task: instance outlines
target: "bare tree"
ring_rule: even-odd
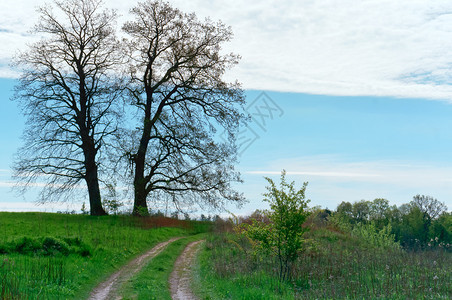
[[[243,92],[238,83],[230,84],[223,81],[222,77],[226,69],[238,63],[239,56],[232,54],[220,55],[220,46],[231,39],[232,31],[221,22],[215,23],[209,20],[199,21],[194,14],[185,14],[164,2],[158,1],[144,1],[131,10],[136,19],[125,24],[122,29],[130,36],[126,42],[128,50],[130,82],[129,87],[131,103],[138,110],[139,130],[135,132],[137,142],[125,146],[134,171],[134,214],[139,215],[148,212],[147,200],[148,196],[157,192],[167,197],[177,205],[181,203],[205,203],[212,206],[221,206],[224,201],[242,202],[243,197],[231,188],[231,183],[240,181],[239,174],[233,170],[237,151],[234,145],[234,133],[244,118],[242,111],[244,102]],[[220,143],[213,138],[217,128],[227,128],[229,143]]]
[[[435,219],[441,215],[442,213],[447,212],[447,208],[446,204],[430,196],[422,195],[417,194],[419,195],[414,196],[413,199],[410,204],[415,207],[418,207],[421,212],[425,214],[430,219]]]
[[[39,9],[41,17],[35,28],[36,33],[42,35],[42,40],[29,46],[28,51],[19,54],[14,63],[22,72],[20,82],[16,87],[16,96],[27,119],[27,124],[24,137],[25,141],[24,146],[19,150],[14,169],[21,186],[28,186],[37,180],[46,182],[46,186],[41,195],[43,201],[48,201],[51,196],[60,197],[63,192],[73,191],[83,179],[87,184],[91,215],[102,215],[107,213],[102,208],[98,174],[104,170],[101,162],[104,145],[108,143],[109,136],[115,132],[117,116],[113,109],[121,92],[112,71],[117,63],[117,45],[114,27],[116,15],[113,11],[101,10],[101,0],[64,0],[54,2],[55,14],[51,6],[44,6]]]

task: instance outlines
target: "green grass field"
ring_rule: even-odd
[[[160,242],[176,236],[184,237],[170,244],[138,273],[121,287],[120,292],[125,299],[170,299],[168,279],[176,259],[189,242],[205,238],[206,242],[198,257],[198,264],[194,266],[193,291],[203,299],[452,299],[452,254],[446,249],[411,252],[398,249],[388,250],[376,248],[349,234],[325,228],[318,228],[310,232],[307,237],[310,241],[308,249],[298,258],[292,273],[292,281],[279,282],[277,261],[273,258],[256,254],[245,237],[220,231],[207,233],[211,227],[209,222],[183,221],[166,218],[135,218],[127,216],[107,216],[103,217],[42,213],[0,213],[0,299],[84,299],[96,285],[134,257]]]
[[[200,222],[191,221],[187,222],[163,218],[157,219],[134,218],[126,216],[115,216],[95,217],[80,215],[71,215],[44,213],[9,213],[1,212],[0,220],[0,299],[82,299],[87,297],[92,288],[122,265],[140,253],[163,241],[175,236],[184,236],[204,232],[208,229],[208,224]],[[162,225],[178,227],[158,227]]]

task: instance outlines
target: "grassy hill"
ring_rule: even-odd
[[[50,299],[81,299],[86,298],[92,288],[99,282],[133,257],[157,244],[174,236],[182,236],[194,234],[206,231],[209,225],[204,222],[176,220],[162,217],[146,218],[135,218],[128,216],[112,216],[96,217],[81,215],[74,215],[43,213],[12,213],[0,212],[0,299],[33,299],[37,298]]]

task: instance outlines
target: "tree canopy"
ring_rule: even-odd
[[[42,201],[48,201],[53,196],[60,197],[62,193],[75,189],[82,180],[86,182],[90,203],[91,214],[98,215],[106,214],[101,205],[99,182],[99,172],[103,172],[102,155],[111,135],[116,131],[116,123],[117,117],[115,108],[120,94],[116,78],[111,74],[118,62],[118,50],[114,25],[116,15],[113,11],[101,10],[101,0],[55,1],[54,5],[58,12],[54,12],[50,5],[39,8],[40,20],[34,31],[42,36],[41,40],[29,46],[28,50],[19,54],[15,60],[15,65],[22,71],[15,97],[19,102],[27,119],[24,137],[24,145],[18,152],[14,168],[16,176],[24,186],[30,185],[38,179],[47,183],[42,195]]]
[[[241,202],[243,198],[231,188],[231,183],[241,181],[233,166],[236,156],[236,149],[232,143],[217,142],[213,137],[217,128],[227,129],[231,142],[244,116],[241,110],[244,103],[243,93],[238,83],[227,83],[222,78],[226,69],[238,63],[238,56],[233,54],[220,54],[221,45],[231,39],[232,33],[230,29],[220,22],[215,23],[209,20],[199,21],[194,14],[186,14],[172,7],[168,3],[157,1],[146,1],[140,3],[130,11],[136,19],[125,23],[123,29],[128,35],[126,42],[128,65],[128,102],[137,109],[138,123],[137,128],[130,143],[123,145],[133,167],[134,177],[134,214],[138,215],[148,211],[147,201],[149,196],[158,192],[160,197],[168,197],[176,205],[183,199],[185,203],[205,203],[212,206],[220,206],[222,200]]]
[[[221,46],[232,38],[232,30],[222,23],[209,20],[200,21],[194,14],[186,14],[162,1],[146,1],[138,3],[130,12],[134,19],[122,25],[125,36],[120,43],[116,37],[116,12],[103,9],[101,0],[55,0],[54,5],[41,7],[39,11],[41,18],[35,29],[36,34],[42,35],[42,39],[30,46],[16,58],[15,65],[22,73],[15,95],[28,119],[25,132],[24,145],[18,152],[15,167],[15,176],[23,187],[46,181],[41,199],[47,202],[52,194],[59,201],[61,194],[71,191],[84,191],[79,182],[85,181],[89,197],[91,215],[105,214],[101,199],[101,190],[110,190],[111,185],[122,175],[123,182],[134,186],[134,214],[148,214],[148,201],[155,197],[170,199],[178,209],[181,203],[197,203],[220,208],[224,202],[242,203],[243,197],[232,188],[232,183],[241,181],[239,173],[234,170],[236,159],[235,135],[239,126],[246,120],[243,107],[245,100],[239,83],[224,82],[223,76],[227,69],[237,64],[240,56],[221,52]],[[227,143],[214,136],[219,129],[226,130],[228,137]]]

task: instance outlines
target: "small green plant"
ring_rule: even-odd
[[[282,281],[290,278],[292,267],[299,254],[304,248],[305,240],[302,235],[309,230],[302,226],[309,214],[306,210],[309,200],[305,200],[305,191],[308,183],[304,183],[302,188],[298,190],[294,189],[295,182],[288,183],[285,177],[287,173],[283,170],[281,176],[281,181],[279,189],[272,179],[265,177],[269,184],[267,187],[268,192],[264,194],[264,201],[269,202],[270,209],[263,212],[269,221],[267,223],[254,219],[251,224],[244,224],[244,232],[253,242],[254,247],[265,254],[269,253],[277,257],[279,264],[279,279]]]
[[[393,231],[390,224],[384,226],[382,230],[378,230],[374,222],[370,222],[372,223],[364,224],[360,223],[356,224],[352,231],[352,235],[353,235],[359,238],[368,245],[379,248],[396,250],[400,249],[399,243],[395,241],[395,235],[390,233]]]

